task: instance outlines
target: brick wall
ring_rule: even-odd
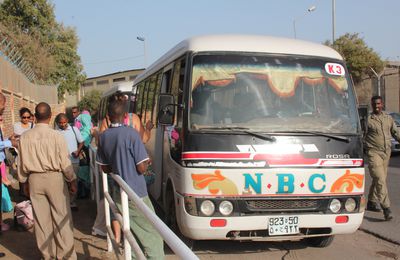
[[[6,105],[5,110],[3,114],[3,121],[1,126],[3,130],[5,138],[9,136],[13,133],[13,124],[20,121],[19,113],[20,107],[26,107],[30,109],[33,114],[36,103],[23,98],[18,94],[16,94],[5,89],[2,89],[1,92],[5,95],[6,99]],[[52,120],[51,124],[53,124],[54,119],[57,114],[61,113],[65,113],[65,104],[63,103],[61,104],[50,104],[52,111]]]

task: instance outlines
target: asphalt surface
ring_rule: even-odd
[[[374,235],[378,237],[394,243],[400,246],[400,176],[400,154],[394,154],[391,159],[388,171],[387,184],[388,182],[389,197],[391,201],[391,209],[395,218],[390,221],[385,221],[383,216],[383,212],[374,212],[366,211],[365,213],[363,222],[360,229],[366,232]],[[368,170],[368,168],[366,165],[366,178],[365,195],[367,198],[371,180]]]

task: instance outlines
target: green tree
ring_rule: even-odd
[[[354,83],[356,84],[360,83],[364,75],[369,75],[371,78],[374,75],[370,68],[372,68],[378,73],[384,70],[385,62],[381,60],[380,56],[371,48],[367,46],[364,40],[360,38],[358,33],[351,34],[347,33],[346,34],[336,39],[333,44],[328,41],[324,44],[331,46],[341,54],[344,58],[349,72],[352,76]]]
[[[86,76],[82,73],[83,67],[80,61],[80,57],[77,52],[78,42],[78,38],[74,29],[68,27],[64,28],[62,25],[58,25],[59,29],[54,41],[53,46],[52,54],[55,60],[56,65],[56,69],[49,75],[49,79],[53,82],[59,83],[58,90],[59,100],[65,92],[72,93],[76,93],[79,89],[81,84],[85,80]]]
[[[35,34],[39,33],[45,40],[52,32],[57,23],[55,19],[54,9],[53,5],[49,4],[47,0],[5,0],[0,7],[0,19],[4,24],[8,25],[12,25],[19,29],[23,32],[27,34]]]
[[[54,58],[46,48],[39,41],[36,36],[31,35],[24,33],[20,30],[15,28],[12,26],[6,26],[0,23],[0,39],[5,38],[12,41],[13,44],[22,56],[24,60],[24,65],[28,64],[34,72],[39,82],[45,82],[48,77],[55,69],[55,62]]]
[[[98,90],[93,90],[84,95],[86,96],[84,96],[78,103],[78,106],[81,111],[84,110],[88,110],[90,111],[92,115],[96,114],[100,103],[102,92],[101,92]]]
[[[77,52],[78,42],[78,38],[74,28],[66,27],[55,20],[54,7],[48,0],[4,0],[0,7],[0,22],[8,29],[3,33],[14,41],[14,42],[21,50],[25,58],[34,71],[38,79],[39,83],[49,83],[58,85],[58,95],[61,100],[66,92],[73,93],[77,91],[80,85],[85,79],[81,62],[80,57]]]

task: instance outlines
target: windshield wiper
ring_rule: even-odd
[[[293,131],[287,132],[284,133],[302,133],[309,134],[313,135],[326,137],[341,141],[348,143],[350,142],[350,138],[347,137],[330,134],[316,131],[315,131],[297,130]]]
[[[250,129],[245,127],[231,126],[220,126],[216,127],[205,127],[198,130],[228,130],[235,131],[248,134],[249,135],[254,136],[263,140],[267,140],[268,141],[273,142],[277,139],[276,138],[272,136],[267,134],[263,134],[251,131],[248,130]]]

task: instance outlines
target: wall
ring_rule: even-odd
[[[386,111],[396,112],[400,112],[400,63],[393,62],[389,62],[385,68],[381,78],[381,95],[384,101]],[[370,101],[371,97],[378,94],[378,82],[376,77],[371,78],[367,77],[363,79],[361,83],[355,86],[356,92],[358,99],[358,103],[361,105],[370,105]]]
[[[400,112],[400,90],[399,83],[400,81],[399,68],[387,68],[383,77],[383,81],[385,108],[386,111],[396,112]]]
[[[57,86],[50,86],[38,85],[29,81],[23,73],[19,71],[19,69],[10,63],[4,56],[0,55],[0,90],[6,97],[6,108],[3,117],[3,127],[4,135],[7,137],[13,133],[13,124],[19,121],[19,109],[22,107],[28,107],[33,113],[35,105],[41,102],[47,102],[52,107],[52,111],[54,116],[61,112],[65,112],[65,104],[58,104],[57,90]]]

